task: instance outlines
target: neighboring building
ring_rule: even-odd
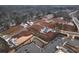
[[[70,51],[70,52],[75,53],[79,53],[79,46],[75,46],[70,44],[65,44],[63,47]]]
[[[7,30],[1,33],[4,35],[8,35],[13,36],[13,35],[18,33],[18,32],[22,31],[23,27],[24,26],[17,25],[19,26],[15,26],[11,27]]]
[[[45,19],[49,20],[53,19],[54,15],[53,14],[50,14],[46,15],[42,18]]]
[[[15,43],[14,41],[15,46],[19,46],[18,45],[26,43],[27,44],[31,42],[32,40],[31,39],[33,36],[30,31],[23,31],[13,36],[12,37],[10,41],[12,42],[13,39],[15,39]]]

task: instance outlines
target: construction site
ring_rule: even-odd
[[[19,12],[12,10],[14,11],[9,11],[12,9],[8,9],[10,10],[6,12],[3,11],[5,11],[4,9],[0,10],[0,20],[3,22],[0,22],[0,53],[79,53],[79,17],[78,19],[79,13],[78,15],[79,11],[77,8],[75,11],[73,8],[75,7],[71,6],[70,5],[67,9],[67,7],[66,6],[62,7],[58,7],[56,6],[48,8],[50,7],[48,6],[44,7],[44,6],[41,8],[41,6],[37,6],[37,10],[36,8],[35,10],[36,7],[34,6],[33,5],[32,9],[31,6],[29,6],[25,9],[21,11],[17,11]],[[60,8],[60,9],[52,12],[53,8],[54,10],[57,8],[55,7]],[[4,6],[0,6],[0,7],[4,7],[5,8]],[[9,8],[9,6],[5,7],[8,8]],[[44,9],[46,8],[46,10],[42,10]],[[65,9],[63,10],[59,10],[61,9]],[[58,11],[62,11],[62,13],[60,12]],[[17,10],[20,9],[19,7]],[[69,7],[70,8],[72,9],[70,9],[68,9]],[[42,9],[40,10],[39,8],[40,8]],[[32,10],[34,10],[33,13]],[[77,7],[79,7],[78,5]],[[29,9],[27,8],[29,8],[31,9]],[[30,12],[29,10],[30,10],[31,10]],[[13,7],[14,9],[14,6]],[[72,8],[71,8],[72,7],[74,7]],[[12,12],[14,13],[11,13]]]

